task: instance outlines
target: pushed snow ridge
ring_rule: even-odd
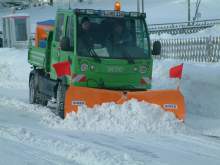
[[[77,113],[73,112],[74,113],[69,114],[65,120],[61,120],[56,117],[52,115],[46,116],[44,119],[44,123],[47,123],[50,127],[70,129],[71,130],[91,131],[104,132],[132,133],[139,133],[143,134],[156,133],[162,134],[167,133],[174,133],[184,129],[182,122],[176,119],[173,113],[166,112],[162,110],[160,106],[143,102],[139,102],[133,99],[126,102],[121,105],[118,105],[112,102],[110,103],[103,103],[102,105],[98,105],[93,108],[81,107]]]

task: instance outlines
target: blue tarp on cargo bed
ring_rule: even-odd
[[[47,20],[45,21],[37,22],[37,25],[52,25],[52,27],[55,23],[55,20]]]

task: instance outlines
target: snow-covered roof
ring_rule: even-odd
[[[44,20],[46,21],[37,22],[38,25],[54,25],[55,24],[55,20]]]
[[[15,14],[11,14],[4,16],[3,17],[3,18],[16,17],[30,17],[29,14],[25,13],[17,13]]]

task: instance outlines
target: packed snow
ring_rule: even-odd
[[[28,81],[28,77],[24,77],[23,75],[28,75],[30,70],[30,66],[28,65],[27,64],[27,50],[21,50],[5,48],[6,49],[1,49],[0,58],[3,59],[3,58],[8,60],[0,60],[0,87],[9,88],[15,88],[19,89],[23,88],[27,88],[27,86],[26,82]],[[26,59],[22,58],[26,55]],[[19,70],[20,72],[17,71]]]
[[[78,113],[73,113],[68,116],[64,121],[56,120],[52,117],[47,118],[46,123],[50,125],[50,127],[55,128],[61,128],[73,130],[93,131],[98,132],[106,132],[129,133],[139,133],[143,134],[158,133],[163,134],[176,132],[180,132],[184,130],[184,126],[182,122],[177,120],[176,119],[173,113],[168,113],[163,111],[158,105],[154,105],[143,102],[139,102],[136,100],[131,100],[121,105],[118,105],[114,103],[105,103],[101,105],[98,105],[91,109],[92,108],[81,107]]]
[[[219,100],[218,102],[219,94],[218,90],[220,87],[218,81],[220,66],[219,64],[208,64],[184,63],[184,73],[181,82],[181,90],[184,94],[186,100],[187,112],[187,116],[184,123],[176,120],[173,114],[163,111],[158,106],[134,100],[130,100],[122,105],[117,105],[113,103],[106,103],[96,106],[92,109],[84,107],[80,109],[78,114],[72,113],[63,121],[53,113],[53,104],[46,107],[28,104],[28,74],[31,69],[27,61],[27,50],[20,50],[4,48],[0,49],[1,59],[0,68],[9,68],[4,71],[4,75],[8,75],[20,76],[17,81],[9,76],[4,76],[0,81],[0,146],[2,146],[0,152],[6,159],[1,159],[0,164],[5,164],[7,158],[11,158],[9,164],[88,164],[149,164],[174,164],[178,163],[172,159],[174,155],[181,163],[178,164],[206,164],[210,162],[216,165],[220,163],[219,155],[220,151],[219,137],[220,133],[219,127],[220,121]],[[178,80],[171,80],[168,76],[169,68],[180,63],[182,61],[167,60],[161,61],[155,60],[154,66],[153,89],[172,88],[176,88],[179,83]],[[24,153],[19,152],[24,149]]]
[[[106,103],[98,105],[93,108],[81,107],[78,113],[70,113],[64,121],[54,114],[54,105],[50,102],[46,108],[39,105],[30,105],[28,102],[28,79],[31,68],[27,61],[27,49],[1,48],[0,53],[0,158],[0,164],[11,165],[29,164],[40,165],[48,164],[95,165],[111,165],[115,164],[126,165],[174,165],[197,164],[204,165],[209,164],[216,165],[220,165],[220,108],[220,94],[219,90],[220,64],[184,62],[184,66],[183,77],[181,81],[169,78],[169,69],[173,66],[180,64],[183,61],[169,60],[155,60],[153,71],[153,89],[175,89],[180,85],[181,90],[185,97],[187,115],[184,123],[175,119],[174,114],[163,111],[159,106],[143,102],[139,102],[133,99],[121,105],[113,103]],[[186,5],[184,0],[170,0],[168,3],[161,0],[149,0],[145,10],[148,11],[148,21],[152,23],[156,23],[185,20],[183,13]],[[39,7],[25,10],[25,12],[31,14],[31,21],[32,31],[34,31],[36,22],[48,19],[54,19],[57,7]],[[214,18],[218,16],[216,0],[210,1],[203,1],[201,9],[204,14],[202,18]],[[219,27],[214,27],[193,35],[195,36],[214,35],[219,35]],[[112,9],[112,2],[97,0],[99,4],[94,3],[89,5],[92,8],[107,8]],[[136,10],[134,1],[129,2],[122,0],[123,8],[130,10]],[[89,7],[87,3],[81,4],[73,3],[71,7]],[[0,9],[0,16],[10,13],[5,9]],[[44,13],[43,16],[36,13]],[[169,10],[160,10],[169,8]],[[175,16],[171,18],[170,15]]]

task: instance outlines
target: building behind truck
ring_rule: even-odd
[[[2,17],[3,21],[2,20],[3,32],[3,38],[2,36],[3,43],[3,47],[15,47],[19,48],[23,47],[27,47],[29,38],[30,36],[30,18],[28,14],[24,14],[18,13],[20,14],[12,14],[5,16]]]

